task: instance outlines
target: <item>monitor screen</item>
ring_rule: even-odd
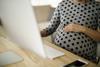
[[[46,57],[44,50],[44,48],[42,44],[42,42],[39,31],[37,26],[37,22],[35,16],[31,3],[31,1],[29,0],[0,0],[0,17],[3,23],[3,25],[6,31],[7,32],[10,39],[15,42],[20,46],[23,48],[30,50],[35,52],[41,56]]]

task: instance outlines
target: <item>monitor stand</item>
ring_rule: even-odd
[[[15,63],[19,62],[23,60],[23,58],[14,52],[12,51],[6,51],[8,52],[4,52],[0,53],[0,66],[2,66]]]
[[[48,58],[52,60],[53,59],[64,55],[64,53],[58,50],[51,47],[47,45],[44,45],[45,50],[47,57]]]

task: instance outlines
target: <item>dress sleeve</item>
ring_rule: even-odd
[[[97,5],[98,17],[98,28],[100,31],[100,3],[99,1]]]
[[[98,19],[98,27],[100,31],[100,10],[99,8],[99,12],[98,16],[99,14]]]
[[[49,24],[47,28],[43,30],[45,30],[47,34],[48,35],[49,35],[56,31],[56,30],[58,27],[60,23],[60,3],[55,10]]]

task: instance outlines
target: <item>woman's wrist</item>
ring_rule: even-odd
[[[81,31],[81,32],[86,33],[86,31],[89,29],[86,27],[82,26]]]

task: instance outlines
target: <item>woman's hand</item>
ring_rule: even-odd
[[[97,30],[93,30],[90,28],[88,28],[84,26],[82,26],[78,24],[70,24],[64,27],[66,28],[62,29],[66,32],[80,32],[84,33],[90,37],[94,40],[96,41],[100,41],[100,32]]]
[[[71,23],[73,24],[70,24],[66,26],[65,26],[63,30],[66,32],[84,32],[85,31],[85,27],[78,24]]]
[[[47,35],[47,34],[46,30],[41,31],[40,33],[42,37],[46,37]]]

